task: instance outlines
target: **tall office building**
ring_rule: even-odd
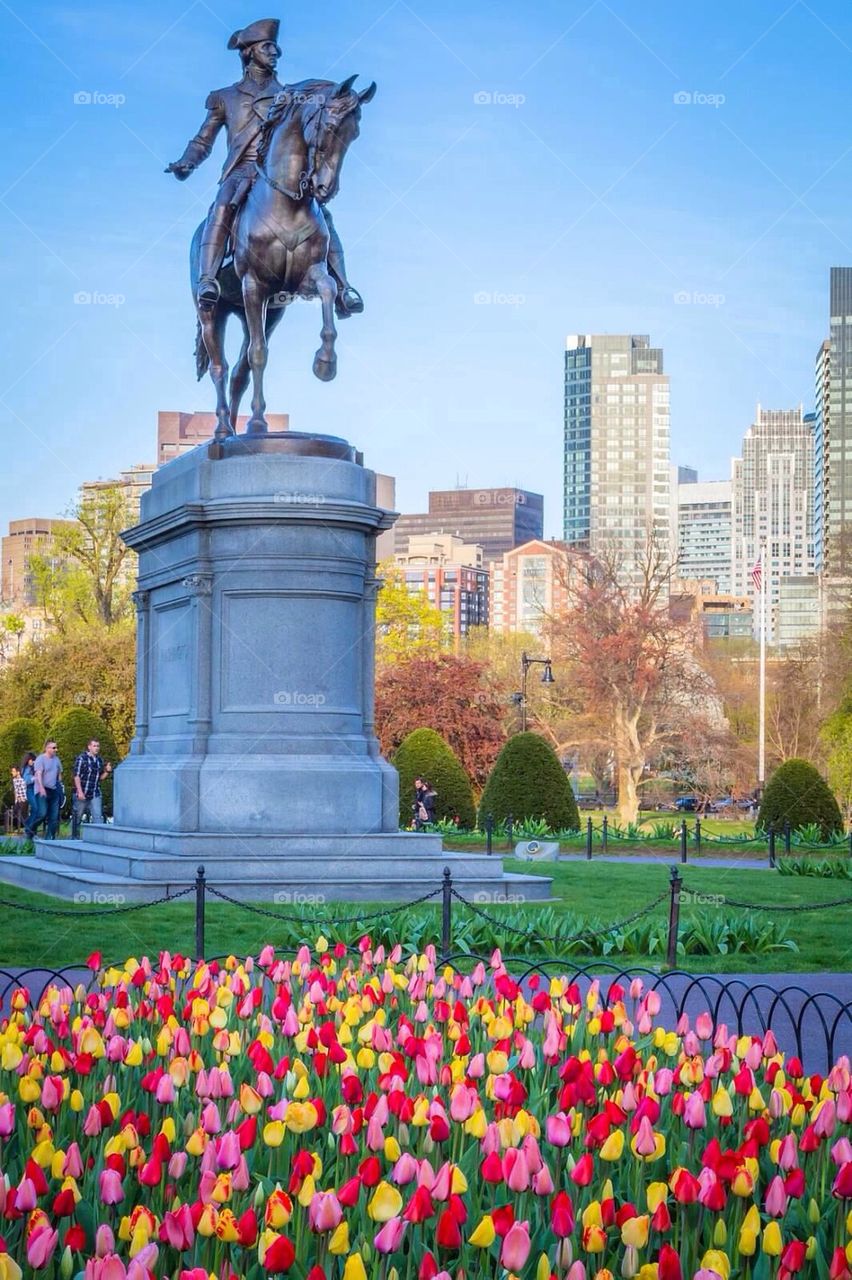
[[[406,552],[395,555],[395,562],[402,570],[410,592],[422,594],[445,615],[449,632],[456,643],[474,627],[488,625],[489,587],[490,573],[484,565],[481,547],[467,544],[452,534],[410,536]]]
[[[491,630],[503,633],[517,632],[540,633],[549,616],[563,612],[570,607],[570,577],[576,555],[564,542],[535,539],[505,553],[492,567],[490,622]]]
[[[820,579],[822,615],[826,622],[839,620],[846,612],[852,599],[852,267],[834,267],[830,273],[830,337],[819,348],[816,365],[816,406],[814,463],[815,511],[815,560]]]
[[[480,545],[483,553],[483,563],[487,565],[501,557],[506,550],[543,535],[543,496],[514,488],[494,488],[490,489],[458,489],[430,492],[428,498],[428,512],[401,515],[393,528],[396,554],[405,554],[410,536],[451,533],[466,543]]]
[[[762,569],[767,578],[767,639],[774,644],[781,579],[814,574],[814,423],[806,419],[801,406],[792,410],[765,410],[758,404],[755,420],[745,435],[741,458],[732,461],[732,527],[731,588],[737,596],[753,595],[752,570],[763,554]]]
[[[570,335],[566,341],[564,411],[564,540],[574,548],[619,555],[627,576],[652,538],[667,548],[670,543],[670,485],[669,462],[670,414],[669,378],[663,372],[663,349],[651,347],[648,335]]]
[[[681,579],[714,581],[716,592],[723,595],[731,591],[732,509],[731,481],[690,482],[677,484],[675,511],[676,527],[677,577]]]
[[[134,464],[114,479],[86,481],[80,486],[80,501],[91,500],[97,497],[97,493],[111,490],[120,492],[126,502],[128,513],[134,523],[139,519],[141,498],[151,487],[156,466],[152,464]]]
[[[59,519],[33,518],[9,522],[8,532],[2,539],[2,577],[0,581],[0,604],[16,611],[32,608],[37,604],[31,561],[34,556],[44,557],[57,565],[61,560],[56,556],[53,541],[56,533],[73,526],[75,522]]]

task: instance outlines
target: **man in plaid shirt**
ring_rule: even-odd
[[[88,813],[93,822],[102,823],[104,819],[100,784],[103,778],[111,772],[112,766],[104,763],[99,753],[99,740],[91,740],[88,744],[85,752],[81,752],[74,761],[73,780],[75,793],[73,799],[72,822],[72,837],[77,838],[84,815]]]

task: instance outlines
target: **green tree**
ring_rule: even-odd
[[[78,707],[64,713],[52,722],[50,732],[57,742],[58,754],[62,762],[64,785],[69,801],[73,794],[73,766],[76,756],[85,749],[92,738],[100,742],[100,751],[105,763],[118,764],[118,754],[116,745],[109,727],[102,719],[84,707]],[[112,812],[112,776],[103,780],[102,789],[105,812]]]
[[[379,668],[407,661],[413,658],[437,655],[445,645],[445,626],[441,611],[431,603],[425,593],[410,591],[402,569],[389,560],[379,565],[379,575],[383,584],[378,594],[376,613],[377,664]]]
[[[61,631],[67,631],[74,622],[99,622],[110,628],[130,615],[134,554],[119,536],[134,520],[123,489],[118,485],[107,484],[86,494],[69,515],[68,523],[53,533],[49,554],[31,556],[30,565],[37,600],[45,615]]]
[[[3,804],[8,805],[12,799],[12,790],[10,774],[12,766],[19,767],[24,753],[31,750],[38,754],[42,749],[46,736],[43,724],[29,717],[18,717],[3,724],[0,734],[0,779],[2,779],[2,790]]]
[[[765,788],[756,824],[765,831],[771,823],[778,831],[787,823],[795,830],[812,824],[819,825],[824,840],[843,829],[842,818],[837,800],[820,773],[809,761],[794,758],[786,761],[776,769]]]
[[[121,755],[126,754],[135,723],[135,627],[131,620],[109,627],[94,622],[86,628],[74,628],[66,634],[54,634],[29,646],[0,672],[0,724],[22,715],[48,726],[63,712],[82,706],[103,719],[109,727]]]
[[[848,818],[852,815],[852,692],[843,699],[838,708],[823,727],[823,740],[827,749],[828,779]]]
[[[475,809],[470,781],[459,760],[446,741],[436,732],[427,728],[420,728],[408,734],[395,753],[392,761],[400,775],[400,826],[407,827],[411,824],[414,792],[414,781],[418,776],[429,782],[436,792],[436,816],[438,820],[458,818],[461,828],[473,828],[475,824]]]
[[[492,813],[496,821],[505,821],[510,814],[515,820],[544,819],[552,830],[579,829],[580,821],[576,801],[564,768],[550,745],[538,734],[527,732],[513,736],[501,750],[482,796],[479,813],[479,825],[483,826],[487,814]]]

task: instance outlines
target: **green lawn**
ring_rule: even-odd
[[[103,919],[85,917],[90,910],[0,884],[0,898],[7,902],[73,910],[73,917],[39,916],[7,906],[0,907],[0,965],[59,966],[82,962],[92,950],[101,950],[106,960],[144,954],[155,955],[162,949],[186,953],[194,950],[194,903],[190,900]],[[687,868],[683,869],[685,886],[701,896],[722,895],[748,902],[790,906],[781,916],[800,950],[761,954],[687,958],[683,966],[697,972],[783,972],[851,969],[852,910],[848,905],[819,912],[797,914],[794,907],[852,898],[849,882],[780,876],[770,871]],[[668,866],[581,862],[533,868],[528,864],[506,860],[507,869],[553,877],[555,907],[583,920],[594,918],[611,923],[625,918],[668,889]],[[256,954],[262,945],[282,935],[276,922],[207,898],[206,954]],[[363,920],[377,905],[328,904],[311,910],[314,914]],[[537,913],[538,906],[486,907],[492,914],[517,920],[518,914]],[[713,904],[684,905],[684,919],[691,912],[719,912],[736,915],[733,908]],[[650,961],[631,956],[625,963],[660,965],[659,956]],[[312,942],[322,929],[308,926],[304,940]],[[666,918],[667,902],[656,908],[655,917]],[[566,957],[566,965],[583,964],[582,956]],[[439,912],[435,908],[435,941],[440,935]],[[468,910],[454,903],[455,913]],[[282,915],[287,914],[286,908],[272,908]]]

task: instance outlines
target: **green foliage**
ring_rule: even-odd
[[[135,721],[135,626],[131,620],[108,628],[95,622],[84,628],[73,628],[66,634],[55,634],[29,646],[0,672],[0,724],[22,716],[30,717],[48,727],[62,713],[82,706],[99,716],[109,727],[121,757],[126,754]]]
[[[57,743],[58,752],[63,768],[63,780],[68,801],[73,797],[73,767],[76,756],[85,749],[91,739],[97,739],[100,743],[100,753],[105,763],[118,764],[118,756],[116,745],[108,725],[86,708],[78,707],[59,716],[51,725],[51,732]],[[112,777],[107,777],[101,784],[105,813],[111,813],[113,784]]]
[[[378,567],[382,586],[377,598],[376,619],[377,662],[379,667],[404,662],[418,656],[434,656],[444,648],[446,628],[441,610],[428,599],[425,591],[410,592],[403,569],[387,560]]]
[[[13,793],[10,775],[11,766],[20,766],[24,752],[31,750],[38,754],[41,750],[44,743],[46,734],[43,726],[35,720],[27,717],[18,717],[5,724],[0,731],[0,787],[2,787],[2,802],[4,807],[12,803]]]
[[[778,870],[781,875],[792,876],[801,876],[819,878],[852,880],[852,864],[845,859],[838,858],[819,860],[809,857],[802,857],[782,856],[777,863]]]
[[[774,773],[766,786],[757,820],[757,827],[766,831],[771,823],[779,832],[787,822],[793,830],[798,830],[816,824],[822,841],[843,830],[842,816],[835,797],[817,769],[807,760],[793,758],[784,762]]]
[[[486,814],[492,813],[496,822],[504,822],[510,813],[519,823],[528,820],[543,820],[551,830],[566,828],[578,829],[580,825],[579,812],[568,778],[554,751],[544,739],[535,733],[528,732],[515,735],[503,747],[486,784],[479,809],[479,826],[484,827]]]
[[[828,720],[822,730],[823,739],[828,749],[827,769],[829,781],[847,814],[852,816],[852,694],[848,694],[843,700],[837,710]]]
[[[420,776],[436,790],[436,820],[451,820],[457,816],[461,828],[472,828],[475,823],[475,811],[470,781],[457,757],[444,739],[434,730],[422,728],[414,731],[406,736],[391,760],[400,774],[400,823],[403,828],[411,825],[415,778]]]

